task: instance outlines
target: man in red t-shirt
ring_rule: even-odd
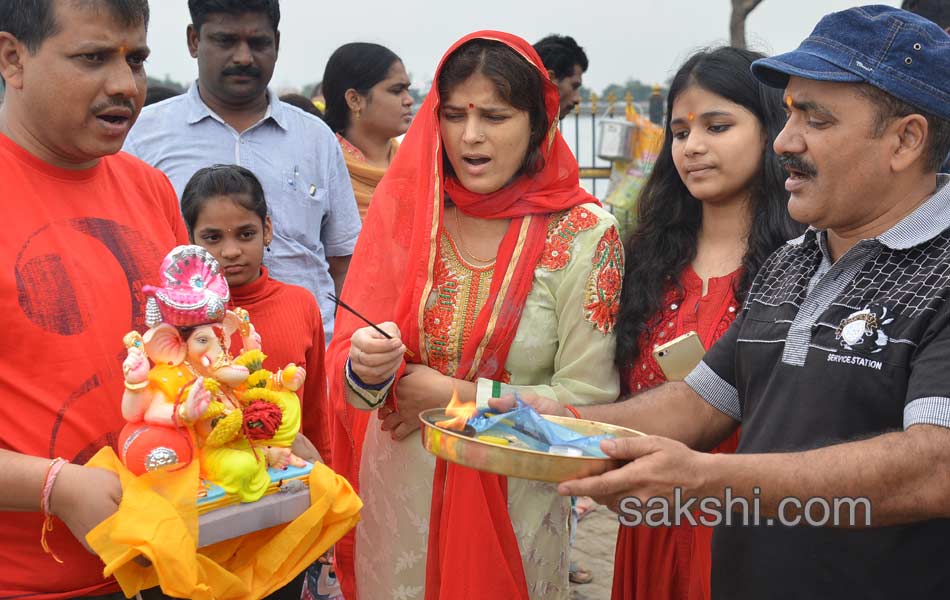
[[[160,260],[173,246],[188,242],[173,189],[163,174],[119,150],[144,101],[146,81],[143,65],[146,55],[147,0],[45,1],[0,0],[0,73],[7,89],[0,111],[0,198],[4,232],[0,237],[0,380],[3,384],[0,411],[0,597],[61,598],[111,595],[119,590],[114,581],[102,578],[103,563],[83,546],[85,533],[115,511],[122,492],[117,478],[108,471],[82,466],[100,447],[114,444],[123,422],[121,415],[123,335],[133,329],[144,330],[143,284],[156,282]],[[41,497],[50,478],[49,510],[56,518],[46,540],[62,565],[41,548]],[[61,470],[50,468],[56,456],[70,460]]]

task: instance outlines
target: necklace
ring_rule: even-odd
[[[474,254],[467,248],[462,236],[462,230],[460,218],[460,210],[456,205],[455,209],[455,213],[457,228],[458,246],[465,254],[479,262],[487,263],[491,263],[495,261],[497,257],[483,258]]]

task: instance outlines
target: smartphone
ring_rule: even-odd
[[[663,372],[668,381],[682,381],[699,363],[705,354],[705,350],[696,331],[690,331],[659,346],[653,352],[653,356]]]

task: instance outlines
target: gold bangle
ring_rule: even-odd
[[[180,422],[186,425],[193,425],[196,419],[190,419],[187,414],[188,412],[184,402],[179,404],[176,411],[175,410],[175,415]]]
[[[146,380],[139,383],[131,384],[127,381],[124,381],[125,388],[130,391],[140,391],[148,387],[150,381]]]

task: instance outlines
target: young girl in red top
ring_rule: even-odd
[[[309,290],[271,279],[262,263],[263,255],[274,234],[261,184],[249,170],[235,165],[217,165],[196,171],[182,192],[181,209],[191,242],[208,249],[218,261],[230,288],[230,308],[242,308],[248,311],[255,329],[262,336],[268,365],[281,365],[293,363],[306,369],[307,378],[299,393],[302,409],[302,432],[315,446],[324,462],[329,464],[330,450],[328,431],[323,325],[318,305]]]
[[[725,47],[699,52],[687,60],[674,77],[668,94],[666,131],[663,148],[639,201],[639,226],[626,243],[627,265],[617,323],[616,363],[623,373],[624,395],[637,394],[666,380],[652,355],[653,348],[684,333],[695,330],[707,350],[731,325],[760,265],[772,251],[801,232],[801,227],[790,220],[786,208],[788,195],[782,187],[785,177],[771,145],[785,122],[780,92],[761,86],[751,75],[750,65],[762,54]],[[710,598],[710,558],[711,528],[686,524],[670,527],[620,527],[616,549],[613,600],[698,600]],[[735,452],[739,434],[717,446],[714,452]]]
[[[312,442],[324,463],[330,465],[329,411],[324,363],[325,344],[321,314],[316,300],[308,290],[271,279],[262,261],[274,234],[261,183],[251,171],[237,165],[216,165],[196,171],[182,192],[181,209],[191,242],[207,249],[219,262],[230,289],[229,308],[242,308],[248,311],[255,329],[262,337],[267,364],[278,365],[293,363],[305,369],[307,374],[304,386],[299,392],[302,412],[301,432],[305,439]],[[302,574],[286,586],[269,596],[268,600],[300,600],[304,578]],[[294,452],[301,454],[299,435]],[[304,453],[303,457],[311,461],[315,458]]]

